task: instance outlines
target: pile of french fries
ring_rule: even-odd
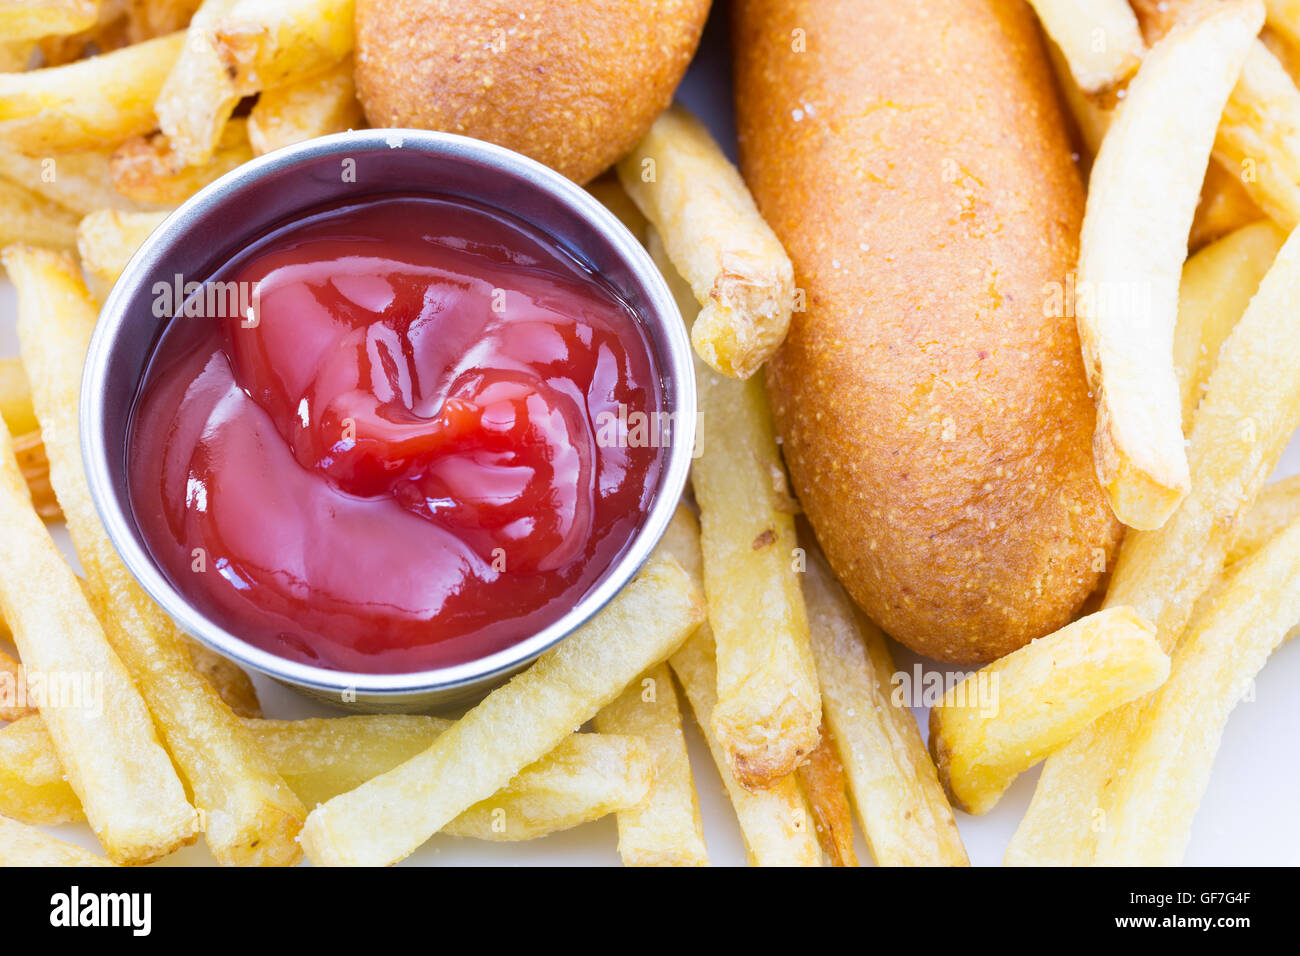
[[[1033,801],[1005,857],[1009,864],[1178,863],[1228,714],[1247,683],[1300,619],[1300,478],[1264,485],[1300,419],[1300,240],[1288,236],[1300,221],[1300,96],[1288,68],[1300,35],[1295,4],[1252,0],[1034,0],[1092,174],[1078,276],[1080,333],[1098,405],[1097,474],[1129,533],[1098,610],[971,675],[998,687],[998,707],[974,706],[959,685],[931,712],[928,748],[908,707],[892,692],[896,671],[886,638],[851,602],[828,569],[790,491],[760,369],[783,339],[798,298],[792,266],[735,169],[696,118],[674,106],[593,191],[647,247],[690,326],[702,420],[690,488],[654,558],[615,600],[586,626],[456,720],[411,715],[265,720],[248,675],[183,636],[129,575],[98,520],[80,460],[77,416],[81,368],[99,307],[135,250],[175,205],[245,160],[285,145],[363,125],[352,79],[352,3],[347,0],[0,0],[0,247],[17,296],[21,358],[0,359],[0,803],[0,864],[142,865],[201,838],[222,865],[391,865],[438,833],[491,841],[530,840],[614,813],[626,865],[707,865],[709,859],[683,721],[688,711],[703,734],[754,865],[858,865],[854,818],[877,865],[966,865],[953,809],[982,814],[1031,766],[1046,761]],[[61,842],[41,827],[86,821],[106,855]],[[84,577],[63,561],[45,522],[66,521]],[[94,695],[53,693],[67,675],[91,675]]]

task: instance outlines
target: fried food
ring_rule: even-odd
[[[703,866],[709,863],[696,791],[687,752],[677,694],[669,667],[661,663],[630,684],[618,698],[595,715],[595,727],[600,733],[630,735],[644,740],[655,765],[654,779],[644,802],[618,814],[619,854],[626,866]]]
[[[785,342],[768,367],[769,399],[795,491],[837,576],[860,607],[890,635],[924,655],[949,662],[986,663],[1062,626],[1075,616],[1113,555],[1120,531],[1097,484],[1091,448],[1095,416],[1082,366],[1071,295],[1084,198],[1035,22],[1027,6],[998,0],[940,0],[926,4],[926,16],[904,3],[838,4],[799,0],[739,0],[731,11],[740,165],[757,205],[790,256],[801,295]],[[806,50],[791,49],[797,35],[807,36]]]
[[[784,339],[789,326],[794,294],[793,270],[786,253],[754,205],[754,201],[735,167],[729,162],[701,122],[679,105],[659,115],[644,138],[616,166],[624,189],[655,228],[675,269],[689,284],[700,307],[690,330],[695,351],[711,368],[729,377],[748,378],[769,358]]]
[[[670,559],[652,561],[602,612],[507,684],[491,693],[424,751],[399,766],[319,806],[309,815],[300,840],[314,865],[384,865],[402,859],[467,808],[497,792],[524,767],[545,755],[577,727],[615,699],[636,676],[667,657],[704,619],[702,599],[682,569]]]

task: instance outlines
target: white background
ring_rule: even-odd
[[[1300,724],[1300,693],[1289,689],[1292,681],[1300,682],[1300,639],[1278,649],[1257,680],[1255,700],[1241,704],[1231,716],[1208,789],[1195,822],[1186,863],[1192,865],[1300,865],[1300,749],[1296,742]],[[437,836],[408,860],[407,864],[504,865],[617,865],[617,831],[612,817],[529,843],[495,844]],[[734,135],[724,29],[715,17],[679,96],[705,120],[733,156]],[[702,738],[689,719],[687,733],[711,858],[715,865],[744,865],[745,857],[739,829]],[[993,811],[979,818],[957,813],[957,821],[973,864],[997,865],[1031,795],[1037,770],[1022,776]],[[337,713],[256,675],[266,716],[282,718],[333,716]],[[12,288],[0,279],[0,356],[17,353]],[[98,847],[87,826],[69,824],[50,831],[91,848]],[[207,850],[197,845],[170,857],[165,864],[211,864]],[[1293,441],[1283,458],[1278,476],[1300,472],[1300,442]],[[894,648],[899,669],[909,671],[919,659],[902,648]],[[865,866],[871,861],[859,834],[858,856]],[[57,527],[54,535],[69,554],[66,535]],[[925,711],[916,711],[923,733],[927,725]]]

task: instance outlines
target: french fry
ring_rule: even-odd
[[[524,767],[536,761],[617,696],[639,674],[666,658],[703,620],[702,599],[680,567],[670,560],[653,560],[603,611],[506,685],[494,691],[420,754],[353,790],[331,799],[310,812],[300,839],[313,865],[383,865],[397,862],[471,806],[499,791]]]
[[[20,663],[0,649],[0,721],[15,721],[34,713],[35,709],[27,700],[25,681]],[[7,636],[7,627],[2,633]]]
[[[701,514],[704,574],[718,670],[718,703],[713,709],[714,728],[736,777],[749,789],[760,789],[792,773],[817,745],[822,711],[810,646],[807,619],[793,558],[797,544],[794,526],[795,503],[789,491],[763,383],[757,376],[741,383],[717,373],[696,356],[695,368],[701,418],[700,451],[692,470],[692,486]],[[692,305],[689,291],[669,260],[656,232],[651,232],[649,248],[686,316]]]
[[[994,662],[945,693],[940,705],[930,710],[930,747],[947,793],[956,806],[974,815],[990,810],[1016,778],[1105,713],[1159,687],[1169,674],[1169,659],[1155,639],[1155,628],[1128,608],[1113,607],[1089,615]]]
[[[1125,0],[1029,0],[1046,32],[1061,49],[1069,65],[1074,80],[1083,92],[1094,95],[1108,91],[1122,84],[1137,70],[1145,51],[1145,45],[1134,13]]]
[[[168,73],[181,51],[185,35],[173,34],[65,65],[12,74],[0,74],[0,143],[29,155],[44,156],[56,153],[104,149],[151,130],[158,124],[153,105]]]
[[[1106,600],[1106,606],[1131,605],[1139,615],[1155,624],[1161,646],[1169,652],[1187,624],[1196,604],[1220,573],[1236,526],[1255,498],[1300,420],[1300,316],[1293,307],[1300,290],[1300,235],[1289,236],[1246,311],[1223,344],[1203,398],[1194,415],[1189,448],[1193,491],[1168,523],[1156,532],[1129,533],[1121,549]],[[1105,797],[1141,720],[1141,700],[1110,712],[1047,759],[1029,809],[1008,850],[1006,861],[1013,864],[1050,863],[1064,865],[1087,863],[1095,850],[1094,813],[1105,813]]]
[[[1265,218],[1263,212],[1255,203],[1243,185],[1240,175],[1229,170],[1217,156],[1211,156],[1188,240],[1189,251],[1194,252],[1208,244],[1236,230]]]
[[[742,786],[731,770],[728,757],[713,728],[712,714],[717,702],[717,674],[713,636],[707,621],[672,656],[669,662],[691,706],[737,816],[750,863],[755,866],[821,866],[821,858],[812,820],[794,774],[781,779],[766,789],[751,791]],[[700,588],[704,579],[699,526],[690,511],[680,504],[658,550],[676,559]]]
[[[0,867],[87,867],[112,866],[110,862],[75,845],[55,838],[33,827],[0,816]]]
[[[1189,233],[1220,115],[1264,16],[1259,0],[1243,0],[1214,8],[1202,18],[1173,31],[1154,46],[1128,88],[1094,163],[1080,242],[1078,323],[1086,365],[1099,408],[1094,443],[1098,475],[1117,517],[1132,528],[1160,528],[1188,492],[1189,478],[1180,419],[1178,385],[1171,358],[1177,311],[1177,287]]]
[[[221,140],[224,129],[241,97],[217,49],[213,29],[217,20],[233,9],[238,0],[205,0],[193,16],[183,36],[183,45],[150,104],[157,117],[157,122],[130,135],[141,135],[157,127],[167,137],[179,158],[187,165],[201,166],[208,162]]]
[[[1261,41],[1253,43],[1222,116],[1213,152],[1229,171],[1233,171],[1259,208],[1288,233],[1300,223],[1300,93],[1284,63]],[[1179,24],[1215,9],[1212,0],[1132,0],[1144,34],[1150,42]],[[1271,22],[1276,29],[1276,15]]]
[[[1245,310],[1286,237],[1272,222],[1262,221],[1244,227],[1206,247],[1187,260],[1184,266],[1179,291],[1178,317],[1174,340],[1175,369],[1179,380],[1184,428],[1189,428],[1204,385],[1208,379],[1222,343]]]
[[[521,771],[509,785],[454,819],[443,831],[453,835],[493,841],[527,840],[575,826],[639,804],[646,796],[655,774],[655,762],[645,743],[637,737],[601,734],[572,734],[540,760]],[[243,722],[305,805],[315,805],[347,791],[419,754],[453,722],[414,714],[286,721],[248,720]],[[85,819],[75,794],[65,781],[43,721],[33,716],[0,730],[0,812],[24,823],[57,824]]]
[[[127,14],[131,32],[131,42],[137,43],[143,40],[185,29],[201,4],[201,0],[127,0]]]
[[[35,41],[8,41],[0,40],[0,73],[15,73],[25,71],[32,61],[36,48]]]
[[[6,41],[33,39],[50,36],[76,33],[94,26],[99,16],[100,0],[0,0],[0,38]]]
[[[1124,755],[1123,772],[1114,779],[1094,861],[1098,865],[1176,865],[1181,862],[1190,834],[1193,816],[1203,794],[1227,718],[1269,656],[1300,618],[1300,523],[1294,523],[1253,556],[1234,567],[1206,610],[1194,621],[1174,652],[1172,674],[1143,710],[1141,724]]]
[[[1300,48],[1300,0],[1264,0],[1266,9],[1268,27],[1280,35],[1288,43]]]
[[[21,717],[0,730],[0,813],[26,824],[51,825],[85,820],[85,814],[81,803],[68,781],[53,744],[46,722],[39,715]]]
[[[1086,151],[1089,165],[1098,151],[1112,117],[1113,109],[1105,105],[1096,98],[1088,96],[1079,86],[1072,73],[1068,61],[1059,46],[1048,37],[1046,46],[1050,62],[1066,107],[1073,121],[1082,145]]]
[[[148,710],[123,666],[110,647],[75,578],[34,511],[15,458],[9,430],[0,423],[0,525],[6,529],[6,547],[0,550],[0,614],[8,622],[30,683],[33,673],[82,687],[81,699],[70,706],[40,706],[60,760],[97,836],[115,862],[142,863],[157,859],[193,839],[198,820],[166,753],[158,741]],[[109,720],[97,711],[99,707],[112,714]]]
[[[849,782],[849,790],[873,858],[879,866],[966,866],[969,862],[952,813],[916,723],[905,703],[893,700],[892,679],[896,671],[882,633],[861,615],[841,588],[818,551],[809,541],[804,587],[810,621],[813,651],[822,691],[826,722]]]
[[[326,71],[262,92],[249,115],[248,137],[255,155],[261,155],[282,147],[321,136],[362,127],[366,120],[356,93],[351,57]]]
[[[75,244],[77,218],[74,213],[7,180],[0,179],[0,207],[5,211],[0,220],[0,245],[16,242],[31,242],[57,249],[71,249]]]
[[[72,212],[83,216],[99,209],[138,209],[139,205],[116,191],[112,186],[108,153],[98,151],[67,153],[45,157],[31,157],[9,149],[0,149],[0,175]]]
[[[829,732],[823,729],[820,743],[796,773],[799,782],[810,809],[819,843],[834,867],[857,867],[858,863],[855,850],[851,810],[846,793],[847,781]]]
[[[62,519],[62,512],[51,484],[49,474],[49,463],[40,431],[34,431],[14,437],[14,452],[30,494],[35,511],[43,519],[49,521]]]
[[[96,317],[95,308],[69,259],[51,252],[11,246],[2,257],[19,294],[18,331],[36,409],[50,458],[52,481],[83,567],[94,606],[108,639],[141,690],[166,745],[206,817],[205,838],[219,863],[272,865],[293,863],[300,856],[295,837],[306,811],[216,692],[195,670],[176,626],[146,595],[114,550],[92,503],[79,449],[78,402],[82,367]]]
[[[248,120],[241,118],[230,119],[223,131],[219,143],[207,161],[197,165],[188,165],[161,134],[129,140],[115,151],[111,160],[111,175],[115,190],[136,202],[158,205],[179,205],[200,189],[253,157],[253,151],[248,139]]]
[[[1259,550],[1270,540],[1300,517],[1300,475],[1294,475],[1288,478],[1272,482],[1264,487],[1252,506],[1234,526],[1229,547],[1225,559],[1225,565],[1230,566],[1250,556]]]
[[[91,55],[109,52],[123,47],[131,43],[129,21],[124,8],[126,0],[107,0],[99,5],[98,14],[94,22],[86,28],[75,32],[41,37],[37,42],[43,64],[49,67],[67,64]]]
[[[244,718],[262,718],[262,708],[255,688],[249,676],[237,664],[196,642],[186,639],[185,643],[194,669],[213,687],[224,702],[238,716]]]
[[[353,0],[240,0],[214,24],[213,35],[218,53],[230,74],[235,90],[244,95],[276,87],[331,67],[351,53],[355,45]]]
[[[616,166],[621,184],[660,235],[669,259],[688,283],[700,307],[690,335],[696,352],[710,367],[729,377],[749,378],[783,341],[790,323],[794,293],[793,267],[781,244],[757,210],[752,197],[735,167],[728,161],[703,125],[682,107],[674,106],[660,115],[640,143]]]
[[[0,414],[12,434],[18,435],[37,430],[39,426],[32,407],[30,389],[20,359],[16,357],[0,358]]]
[[[97,300],[103,301],[133,255],[148,236],[162,223],[167,214],[160,212],[129,213],[112,210],[102,210],[91,214],[82,219],[77,229],[77,247],[86,279]]]
[[[687,753],[676,689],[667,664],[660,664],[629,685],[618,698],[595,715],[595,728],[603,734],[631,734],[644,740],[652,754],[656,772],[645,803],[618,813],[619,853],[626,866],[701,866],[709,864],[697,796]]]
[[[1245,190],[1238,175],[1228,170],[1216,157],[1212,157],[1208,166],[1188,239],[1189,250],[1194,251],[1226,234],[1264,217],[1264,213],[1258,208]],[[1086,155],[1084,169],[1090,169],[1092,159],[1096,156],[1113,115],[1113,110],[1087,95],[1078,87],[1059,48],[1048,42],[1049,57],[1066,105],[1072,117]]]
[[[1300,224],[1300,142],[1300,91],[1280,61],[1259,41],[1252,45],[1238,82],[1224,111],[1215,145],[1215,153],[1228,169],[1239,171],[1241,181],[1255,203],[1283,229],[1289,231]]]

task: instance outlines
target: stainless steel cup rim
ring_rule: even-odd
[[[634,577],[665,533],[686,483],[695,438],[696,406],[691,345],[672,293],[642,245],[608,209],[578,185],[543,165],[508,149],[462,136],[427,131],[386,129],[340,133],[277,150],[244,164],[205,187],[172,213],[133,255],[104,304],[86,358],[80,407],[82,456],[91,495],[112,544],[141,586],[186,632],[222,655],[298,689],[346,701],[367,697],[380,703],[408,698],[418,705],[422,696],[447,696],[489,685],[522,668],[587,622]],[[551,625],[504,650],[471,661],[418,672],[386,674],[341,671],[292,661],[247,643],[197,610],[157,567],[135,528],[125,481],[116,480],[115,458],[125,462],[126,447],[110,447],[106,436],[107,382],[110,360],[125,328],[141,300],[159,274],[157,268],[166,251],[199,221],[266,176],[325,159],[352,160],[385,150],[410,150],[454,163],[468,163],[509,183],[535,189],[584,220],[638,282],[638,313],[658,354],[663,396],[674,412],[673,440],[667,445],[658,487],[638,532],[619,558],[578,603]],[[438,192],[437,183],[398,183],[368,193]],[[148,317],[156,334],[172,319]],[[549,235],[546,222],[530,223]]]

